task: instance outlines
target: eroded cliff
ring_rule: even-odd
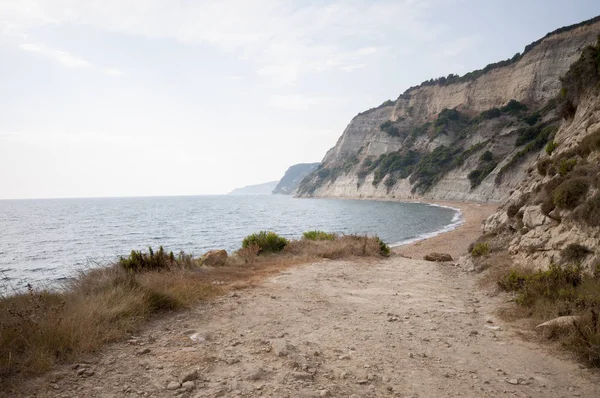
[[[300,196],[323,196],[369,198],[422,198],[444,200],[499,202],[505,201],[523,180],[547,143],[552,140],[561,122],[556,115],[556,99],[561,87],[560,78],[579,57],[583,49],[594,42],[600,31],[600,20],[596,18],[570,27],[563,28],[528,46],[522,54],[461,77],[454,75],[426,82],[405,92],[396,101],[387,101],[378,107],[361,113],[352,119],[335,146],[326,154],[319,168],[304,179],[298,192]]]

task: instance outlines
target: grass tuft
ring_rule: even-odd
[[[322,240],[334,240],[336,239],[336,235],[332,233],[328,233],[323,231],[317,230],[311,230],[313,231],[308,231],[303,233],[303,238],[309,240],[317,241]]]

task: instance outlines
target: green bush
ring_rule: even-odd
[[[480,160],[484,162],[488,162],[493,161],[493,154],[491,151],[487,150],[481,155]]]
[[[393,137],[400,137],[401,135],[400,130],[395,126],[393,124],[389,119],[388,121],[386,121],[380,125],[380,130],[387,133],[389,135]]]
[[[505,106],[500,109],[503,113],[516,114],[520,112],[528,110],[527,106],[514,99],[511,99]]]
[[[590,89],[595,88],[600,81],[600,38],[595,46],[588,46],[584,48],[580,57],[576,62],[572,64],[566,74],[561,80],[562,86],[561,91],[558,97],[558,111],[560,116],[566,119],[570,119],[575,115],[579,101]]]
[[[570,244],[560,252],[561,260],[567,262],[576,263],[581,261],[587,256],[593,252],[590,249],[582,245],[578,244]]]
[[[532,306],[539,300],[544,299],[552,301],[563,300],[571,301],[577,297],[575,288],[581,284],[582,278],[580,267],[552,265],[547,271],[527,272],[521,272],[513,270],[507,275],[499,280],[498,285],[504,290],[518,292],[517,303],[524,306]]]
[[[375,236],[375,238],[379,245],[381,255],[385,257],[389,256],[391,251],[389,246],[384,242],[377,236]]]
[[[576,178],[567,180],[557,187],[554,192],[553,197],[554,204],[561,209],[574,209],[580,202],[583,199],[589,188],[589,183],[587,178],[580,178]]]
[[[327,233],[323,231],[317,230],[311,230],[313,231],[308,231],[303,233],[304,240],[305,239],[315,241],[330,240],[334,240],[336,239],[336,235],[332,233]]]
[[[550,141],[546,146],[545,150],[548,155],[551,155],[553,152],[558,146],[558,144],[554,141]]]
[[[474,257],[479,257],[485,255],[487,255],[490,251],[490,249],[488,243],[481,242],[477,243],[476,243],[471,251],[471,255]]]
[[[282,251],[287,245],[289,243],[288,240],[280,236],[273,232],[269,231],[260,231],[260,232],[252,234],[244,238],[242,244],[242,248],[247,248],[256,245],[259,247],[259,253],[274,253]]]
[[[577,160],[575,159],[562,159],[559,164],[558,167],[558,172],[561,176],[565,176],[574,169],[577,164]]]
[[[177,265],[177,260],[172,251],[168,253],[165,252],[162,246],[160,246],[158,251],[155,253],[151,247],[148,248],[148,253],[133,250],[128,257],[120,257],[118,264],[124,269],[130,271],[139,272],[153,270],[167,269],[173,266]]]
[[[498,108],[491,108],[491,109],[483,111],[480,115],[481,119],[486,120],[493,119],[501,116],[502,115],[502,111]]]

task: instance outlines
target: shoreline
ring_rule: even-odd
[[[385,198],[363,197],[310,197],[310,199],[330,199],[353,200],[380,201],[424,204],[452,209],[458,212],[460,219],[441,229],[404,242],[390,244],[391,252],[410,259],[422,260],[425,255],[434,252],[449,253],[455,260],[462,255],[467,253],[469,245],[473,242],[482,234],[481,225],[486,218],[495,212],[502,203],[469,202],[461,202],[438,200],[433,200],[422,198]],[[293,197],[301,200],[305,197]]]
[[[430,201],[424,200],[419,203],[441,206],[458,210],[461,215],[461,219],[455,227],[449,230],[438,233],[430,237],[399,245],[392,248],[393,253],[398,254],[404,257],[421,260],[427,254],[434,252],[447,253],[451,255],[455,260],[462,255],[467,253],[469,245],[477,239],[481,234],[481,224],[488,216],[494,213],[501,204],[459,202],[441,201]]]

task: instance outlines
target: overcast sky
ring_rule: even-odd
[[[599,0],[526,0],[482,1],[478,0],[338,1],[222,0],[209,1],[141,0],[0,0],[0,198],[128,196],[220,194],[236,187],[279,179],[292,163],[320,161],[355,114],[390,99],[394,99],[408,87],[427,79],[451,73],[462,74],[521,52],[523,47],[551,30],[600,15]]]

